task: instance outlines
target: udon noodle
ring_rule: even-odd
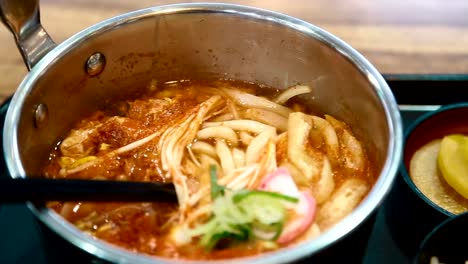
[[[367,194],[374,181],[374,175],[365,150],[348,125],[329,115],[314,115],[297,97],[314,91],[308,86],[295,86],[283,91],[261,88],[252,84],[228,81],[197,82],[193,81],[180,81],[150,87],[151,92],[134,100],[119,102],[80,121],[58,145],[45,170],[47,177],[84,179],[173,182],[177,191],[178,204],[153,203],[133,203],[51,202],[47,205],[82,230],[98,238],[134,251],[163,257],[193,259],[213,259],[237,257],[256,254],[273,250],[316,237],[349,214]]]

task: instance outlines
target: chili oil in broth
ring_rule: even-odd
[[[59,141],[55,150],[50,155],[49,163],[44,170],[46,177],[55,179],[60,178],[106,180],[115,180],[165,182],[170,181],[161,165],[161,159],[158,149],[159,136],[138,148],[118,155],[107,155],[111,152],[163,129],[165,125],[181,118],[199,104],[209,98],[218,87],[230,87],[271,99],[279,95],[280,90],[245,82],[224,80],[212,81],[177,81],[158,84],[154,82],[147,87],[146,92],[135,99],[115,102],[77,122],[68,136],[75,136],[74,141]],[[221,247],[208,251],[199,246],[196,241],[184,246],[176,246],[168,239],[171,225],[178,221],[178,205],[166,203],[68,202],[55,201],[47,203],[49,207],[88,234],[135,252],[171,258],[194,259],[209,259],[232,258],[253,255],[277,249],[255,241],[239,243],[226,248]],[[366,154],[365,168],[358,170],[349,170],[340,165],[347,161],[338,159],[332,162],[333,175],[336,189],[348,178],[360,179],[370,187],[374,184],[376,176]],[[299,111],[309,114],[315,114],[295,96],[284,104],[295,112]],[[98,157],[101,161],[75,173],[63,174],[60,169],[73,163],[75,168]],[[325,144],[311,140],[307,143],[317,151],[324,152],[326,148]],[[279,160],[287,158],[284,149],[278,145],[276,157]],[[196,179],[188,178],[188,185],[192,188],[200,188]],[[59,146],[65,142],[69,150],[63,152]],[[310,188],[307,183],[299,183],[301,188]],[[301,237],[293,242],[297,242],[309,238]]]

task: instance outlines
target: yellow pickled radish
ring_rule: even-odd
[[[438,165],[444,179],[454,190],[467,199],[468,199],[468,136],[457,134],[452,134],[454,135],[445,136],[442,140],[438,158]]]

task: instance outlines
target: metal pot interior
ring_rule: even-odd
[[[24,175],[40,175],[51,151],[76,121],[115,100],[135,95],[153,80],[160,82],[188,79],[200,79],[221,78],[247,81],[281,89],[300,83],[312,85],[313,95],[301,98],[317,112],[328,113],[344,120],[363,141],[372,160],[379,178],[372,191],[356,211],[341,223],[315,241],[281,250],[270,257],[263,257],[262,263],[292,260],[312,253],[334,242],[357,226],[380,203],[393,181],[400,155],[401,139],[401,125],[399,113],[390,90],[376,70],[359,54],[337,38],[305,22],[281,14],[239,6],[219,4],[187,4],[152,8],[130,13],[105,21],[79,33],[60,45],[46,56],[28,75],[15,95],[8,113],[4,135],[6,159],[12,178]],[[54,213],[39,206],[33,206],[37,215],[53,229],[72,242],[86,250],[113,261],[128,260],[145,261],[137,255],[94,240],[84,235]],[[106,59],[104,71],[96,77],[87,76],[85,64],[89,56],[96,52],[102,53]],[[47,105],[48,118],[41,126],[35,126],[34,111],[39,104]],[[259,258],[253,257],[250,261],[260,262]]]

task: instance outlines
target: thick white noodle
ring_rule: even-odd
[[[302,85],[297,85],[292,87],[291,87],[282,92],[277,98],[273,100],[274,102],[278,104],[282,104],[286,103],[289,99],[295,96],[312,92],[312,90],[310,86]]]

